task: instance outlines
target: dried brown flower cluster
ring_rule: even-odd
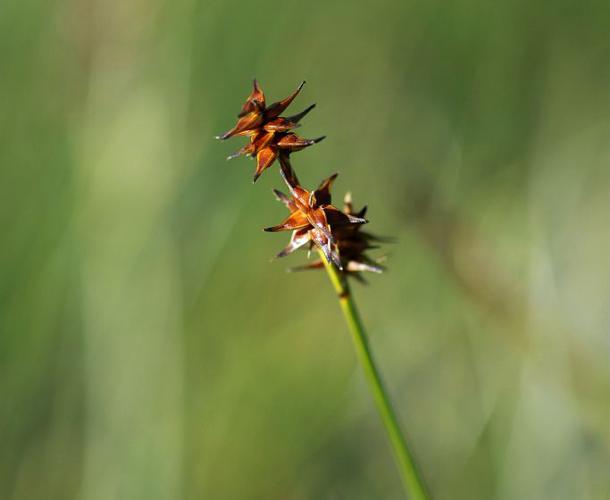
[[[332,205],[330,190],[337,174],[325,179],[316,190],[309,191],[302,187],[290,163],[290,154],[317,143],[325,137],[305,140],[291,131],[299,126],[300,121],[315,105],[310,106],[300,113],[289,117],[280,116],[300,92],[305,82],[290,96],[267,107],[264,94],[255,79],[253,89],[242,108],[235,126],[217,138],[224,140],[234,136],[249,136],[249,143],[227,159],[243,155],[256,157],[255,180],[278,159],[280,164],[280,172],[289,190],[289,196],[275,189],[275,197],[288,208],[290,214],[282,223],[276,226],[265,228],[267,232],[292,231],[290,242],[277,256],[282,258],[300,248],[312,249],[315,245],[321,249],[327,260],[343,272],[359,277],[360,271],[382,272],[383,268],[378,262],[369,258],[365,252],[376,247],[373,243],[384,240],[361,230],[361,226],[368,221],[364,218],[366,207],[357,212],[353,210],[350,194],[346,195],[344,209],[340,210]],[[323,262],[319,260],[293,270],[323,268]]]
[[[295,92],[286,98],[267,107],[266,106],[264,93],[254,79],[253,89],[242,108],[235,126],[217,138],[224,140],[237,135],[244,135],[249,137],[251,142],[227,158],[231,159],[243,155],[248,155],[256,158],[257,164],[254,176],[254,183],[263,172],[270,167],[279,156],[288,157],[290,153],[301,150],[323,140],[324,136],[314,139],[304,139],[290,131],[299,126],[299,122],[315,105],[310,106],[300,113],[290,117],[279,117],[300,92],[305,82],[303,82]]]
[[[379,247],[374,243],[391,242],[390,238],[383,238],[361,230],[362,224],[345,224],[334,228],[333,233],[337,246],[340,250],[341,265],[345,273],[349,273],[360,281],[364,281],[360,273],[364,271],[381,273],[386,269],[381,264],[383,258],[372,260],[365,252]],[[360,211],[354,212],[352,202],[351,193],[347,192],[344,198],[343,212],[346,216],[363,219],[366,213],[367,208],[365,205]],[[324,263],[319,259],[305,265],[292,268],[291,271],[298,271],[324,268]]]

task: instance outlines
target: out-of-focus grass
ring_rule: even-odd
[[[303,78],[309,82],[293,108],[319,103],[302,128],[303,136],[329,135],[328,140],[294,157],[301,180],[311,186],[333,171],[341,172],[335,193],[352,190],[356,203],[370,204],[371,230],[399,238],[389,249],[389,273],[356,290],[376,353],[436,499],[603,499],[608,494],[608,164],[608,2],[492,3],[479,1],[354,3],[95,1],[7,1],[1,6],[0,218],[3,235],[0,250],[0,498],[5,499],[342,499],[401,498],[400,487],[391,457],[326,278],[320,274],[285,275],[284,269],[306,257],[268,263],[285,239],[259,231],[286,215],[269,191],[281,183],[276,171],[269,171],[252,187],[252,162],[222,160],[237,144],[217,143],[211,137],[229,127],[254,75],[259,78],[270,98],[285,96]]]

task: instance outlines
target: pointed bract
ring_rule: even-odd
[[[278,154],[276,149],[270,146],[262,149],[257,153],[257,164],[255,173],[254,178],[254,183],[262,173],[273,164]]]
[[[295,230],[292,235],[291,239],[288,245],[281,251],[277,255],[278,258],[286,256],[298,249],[311,242],[311,238],[308,230],[306,229]]]
[[[305,214],[300,211],[295,211],[290,215],[279,225],[271,227],[265,228],[264,231],[269,232],[287,231],[307,228],[310,224]]]
[[[322,204],[330,204],[331,198],[330,190],[332,186],[338,175],[338,173],[335,173],[323,181],[315,191],[314,194],[317,203]]]
[[[248,113],[256,110],[265,109],[265,98],[264,94],[262,90],[258,85],[257,79],[253,79],[253,89],[251,93],[248,97],[245,104],[242,107],[241,111],[238,115],[238,117],[242,117]]]
[[[300,92],[305,84],[304,80],[297,89],[291,95],[284,99],[275,103],[271,104],[266,110],[266,114],[268,119],[273,119],[279,116],[292,102]]]

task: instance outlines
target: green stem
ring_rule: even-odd
[[[373,358],[366,333],[357,309],[349,286],[343,274],[332,264],[327,261],[324,254],[320,252],[321,259],[324,263],[331,281],[339,298],[341,308],[350,330],[360,363],[361,363],[391,443],[404,486],[411,500],[427,500],[431,498],[427,490],[410,451],[387,392],[378,369]]]

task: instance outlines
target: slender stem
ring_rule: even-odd
[[[328,262],[322,252],[319,253],[324,263],[331,281],[339,298],[341,308],[349,327],[359,360],[362,366],[390,440],[405,489],[410,500],[427,500],[431,498],[426,488],[400,426],[386,389],[381,378],[381,374],[374,361],[365,330],[357,309],[347,281],[334,265]]]

